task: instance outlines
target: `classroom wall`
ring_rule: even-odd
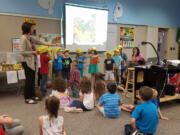
[[[24,21],[24,17],[16,16],[12,16],[0,15],[1,24],[0,27],[0,51],[3,52],[11,52],[12,50],[12,46],[11,39],[14,38],[20,38],[21,34],[22,34],[21,30],[21,26]],[[40,33],[49,33],[56,34],[60,33],[60,21],[58,20],[41,19],[35,18],[37,27],[37,34]]]
[[[158,26],[171,27],[176,27],[180,26],[180,7],[179,9],[180,1],[178,0],[172,0],[174,1],[166,0],[55,0],[54,11],[53,15],[48,14],[48,10],[41,7],[38,2],[40,0],[0,0],[0,13],[12,13],[30,15],[34,15],[46,17],[59,18],[57,19],[64,17],[64,3],[73,3],[83,5],[93,6],[105,8],[108,8],[109,12],[109,23],[114,23],[142,25]],[[118,22],[114,22],[114,10],[118,1],[119,2],[121,3],[123,7],[123,16],[116,21]],[[49,0],[45,0],[43,1],[47,1]]]
[[[180,26],[180,17],[179,13],[180,11],[179,4],[180,6],[180,1],[178,0],[168,1],[170,0],[97,0],[101,2],[92,2],[96,0],[64,0],[64,2],[79,4],[84,5],[88,5],[100,7],[109,9],[109,23],[118,23],[127,24],[144,25],[157,26],[176,27]],[[123,16],[116,21],[118,22],[114,22],[114,15],[113,17],[115,7],[118,1],[119,2],[121,3],[123,7]]]
[[[21,14],[28,15],[33,15],[47,17],[58,18],[62,17],[63,3],[64,0],[55,0],[54,8],[52,9],[54,9],[54,13],[52,15],[48,14],[48,10],[43,8],[39,5],[38,0],[0,0],[0,12],[5,13]],[[48,0],[43,0],[46,1]]]

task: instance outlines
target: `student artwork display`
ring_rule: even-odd
[[[46,42],[54,44],[59,43],[60,45],[61,39],[61,35],[59,34],[50,34],[46,33],[43,33],[39,34],[39,37],[40,41],[45,42]]]
[[[133,48],[134,44],[133,46],[134,38],[134,28],[132,28],[120,27],[120,44],[125,48]]]
[[[24,22],[27,22],[33,24],[33,33],[31,34],[36,35],[36,20],[29,18],[24,18]]]

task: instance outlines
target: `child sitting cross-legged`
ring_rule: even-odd
[[[166,117],[162,115],[164,114],[162,114],[160,109],[159,104],[157,97],[158,93],[157,90],[153,89],[152,88],[153,94],[152,99],[150,101],[156,106],[158,110],[159,118],[163,120],[170,120]]]
[[[125,134],[128,135],[134,135],[138,134],[145,135],[153,135],[156,131],[158,124],[158,112],[157,107],[150,101],[151,97],[152,99],[153,93],[152,89],[146,86],[143,87],[142,86],[139,92],[139,96],[142,103],[137,106],[134,110],[131,115],[131,125],[125,125]]]
[[[47,98],[45,102],[45,107],[47,111],[48,115],[42,116],[39,117],[39,123],[40,135],[66,135],[65,131],[64,130],[64,118],[62,116],[58,116],[59,104],[59,99],[54,96]]]
[[[115,83],[111,82],[107,84],[107,86],[108,92],[104,94],[100,97],[99,102],[97,106],[100,112],[105,116],[109,118],[115,118],[119,116],[120,114],[120,107],[121,101],[119,95],[116,94],[116,90],[117,88]]]
[[[69,93],[67,89],[66,79],[65,81],[63,78],[59,77],[57,78],[55,78],[53,82],[53,88],[52,92],[50,96],[54,96],[58,98],[60,102],[60,107],[63,108],[67,107],[71,105],[73,100],[71,100],[73,99],[69,97]]]
[[[80,96],[78,100],[74,100],[71,107],[69,108],[70,107],[65,108],[65,111],[68,112],[82,112],[81,110],[85,111],[89,111],[93,109],[94,107],[94,96],[93,92],[91,88],[91,83],[90,79],[84,76],[81,80],[80,82],[79,89],[80,90],[79,95]]]

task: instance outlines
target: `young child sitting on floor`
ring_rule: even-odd
[[[95,101],[99,101],[99,99],[105,92],[106,94],[106,85],[104,81],[102,80],[98,80],[95,82],[94,95],[95,104],[97,102]]]
[[[158,94],[156,90],[155,89],[151,89],[153,90],[153,95],[151,100],[150,100],[155,106],[156,104],[156,106],[158,110],[159,118],[163,120],[170,120],[166,117],[162,115],[164,114],[162,114],[160,109],[159,104],[157,97]]]
[[[54,134],[62,135],[66,135],[65,131],[64,130],[64,118],[62,116],[58,116],[59,104],[60,104],[59,99],[54,96],[47,98],[45,102],[45,107],[48,113],[48,115],[40,116],[39,119],[39,123],[40,135],[56,135]]]
[[[150,102],[151,102],[156,106],[158,110],[159,118],[163,120],[170,120],[166,117],[162,115],[164,114],[162,114],[160,109],[159,104],[157,97],[158,94],[156,90],[154,89],[152,89],[153,93],[153,95],[151,99],[150,98]],[[132,113],[134,111],[135,107],[135,106],[128,104],[122,104],[121,107],[122,110]]]
[[[72,65],[72,69],[70,73],[70,77],[69,84],[71,88],[72,92],[72,96],[75,98],[79,98],[79,88],[80,76],[80,72],[77,68],[78,64],[78,60],[73,60]]]
[[[156,131],[158,124],[158,112],[157,107],[150,101],[151,97],[152,99],[153,93],[152,89],[146,86],[143,87],[142,86],[139,92],[139,96],[142,103],[137,106],[134,110],[131,115],[131,125],[125,125],[125,131],[126,135],[132,135],[132,133],[134,134],[138,132],[140,135],[140,133],[148,135],[153,135]]]
[[[57,79],[56,77],[54,81],[53,82],[53,89],[55,90],[53,90],[51,95],[49,96],[54,96],[58,98],[60,102],[60,107],[63,108],[71,106],[73,100],[71,100],[73,99],[69,97],[69,93],[67,89],[67,85],[65,80],[63,78],[59,77]]]
[[[80,93],[79,92],[80,97],[79,100],[74,100],[72,104],[72,107],[80,108],[84,110],[82,111],[89,111],[93,109],[94,107],[94,96],[93,92],[91,88],[91,82],[89,78],[85,77],[83,77],[80,82],[80,87],[79,85]]]
[[[5,135],[22,135],[24,131],[24,128],[21,124],[19,119],[12,119],[10,116],[6,115],[1,115],[0,118],[0,125],[2,125],[4,127],[5,131],[3,131],[7,134]]]
[[[97,106],[100,112],[105,116],[109,118],[115,118],[119,116],[120,114],[120,105],[121,101],[119,95],[116,94],[116,90],[117,88],[115,83],[110,82],[107,86],[108,92],[104,94],[100,97],[99,102]]]

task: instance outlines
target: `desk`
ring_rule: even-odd
[[[136,67],[135,68],[135,96],[134,94],[135,99],[135,103],[137,102],[137,98],[136,91],[137,90],[141,87],[144,86],[148,86],[154,88],[158,91],[158,98],[159,102],[164,102],[173,100],[178,99],[180,99],[180,94],[175,94],[174,96],[164,95],[161,99],[160,94],[161,92],[162,94],[163,87],[167,82],[167,73],[180,73],[180,68],[177,68],[173,66],[162,67],[158,66],[152,66],[149,68],[142,66],[138,66]],[[137,76],[139,71],[143,71],[144,73],[144,81],[142,83],[138,83],[137,80]]]
[[[18,90],[17,93],[19,95],[21,91],[21,90],[24,86],[25,84],[25,80],[19,80],[18,78],[18,83],[8,84],[7,81],[7,77],[6,72],[2,72],[1,70],[0,75],[0,91],[13,91],[17,89]]]

